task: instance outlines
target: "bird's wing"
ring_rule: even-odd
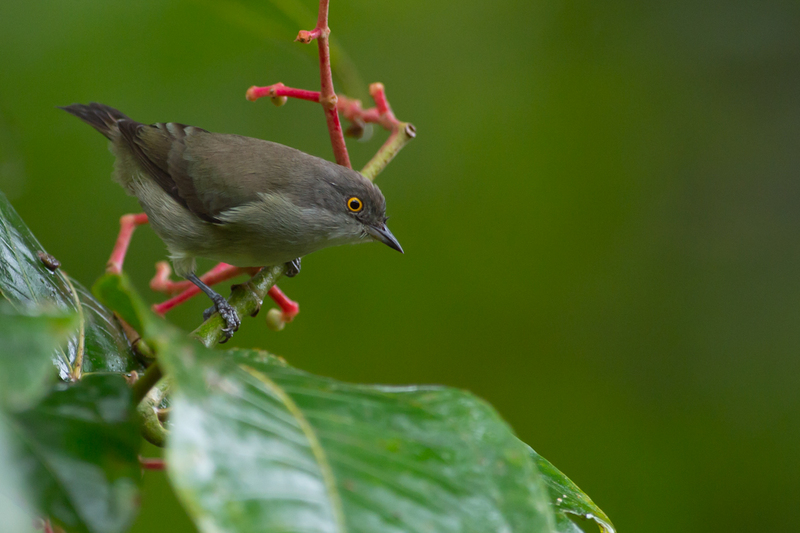
[[[227,210],[261,200],[259,193],[272,194],[278,192],[293,197],[302,180],[315,174],[309,156],[292,148],[262,140],[235,135],[212,133],[196,127],[173,123],[146,125],[128,120],[119,122],[120,132],[136,158],[164,191],[200,218],[213,223],[222,223],[216,216]]]
[[[174,123],[146,125],[132,120],[122,120],[117,123],[122,139],[140,164],[164,191],[179,203],[204,220],[211,222],[217,222],[214,216],[199,200],[192,180],[182,175],[179,165],[172,164],[174,160],[179,160],[185,148],[184,139],[195,132],[206,132],[201,129]]]

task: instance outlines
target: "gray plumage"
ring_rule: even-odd
[[[105,105],[92,103],[88,105],[75,104],[61,108],[86,122],[108,138],[111,152],[116,156],[114,179],[138,199],[154,230],[166,244],[176,273],[190,280],[211,298],[228,326],[224,331],[229,338],[239,326],[238,315],[226,301],[196,277],[195,257],[203,257],[241,267],[268,266],[292,262],[287,272],[294,274],[299,270],[299,258],[325,247],[376,239],[402,252],[400,245],[385,225],[385,200],[379,189],[358,172],[276,143],[237,135],[213,133],[196,127],[175,123],[142,124]]]
[[[240,266],[264,266],[284,263],[325,247],[379,238],[371,228],[385,228],[385,200],[378,187],[355,171],[276,143],[237,135],[213,133],[196,127],[175,123],[142,124],[107,106],[94,103],[87,105],[73,105],[62,108],[93,126],[110,140],[110,149],[116,158],[114,177],[128,192],[138,198],[155,231],[167,245],[177,273],[182,276],[194,271],[194,257],[203,257]],[[357,214],[347,208],[347,200],[354,197],[363,202],[363,208]]]

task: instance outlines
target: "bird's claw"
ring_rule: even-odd
[[[286,263],[286,271],[285,276],[291,278],[295,276],[300,272],[301,268],[301,258],[297,258],[293,260]]]
[[[225,339],[220,342],[221,344],[227,342],[239,328],[241,324],[241,322],[235,309],[224,298],[220,297],[220,299],[215,301],[213,306],[205,310],[203,314],[204,321],[208,319],[214,312],[218,312],[222,318],[226,325],[226,327],[222,329]]]

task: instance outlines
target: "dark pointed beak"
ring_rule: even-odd
[[[400,252],[403,253],[403,249],[397,240],[385,224],[372,226],[366,226],[369,233],[373,238],[385,244],[391,248]]]

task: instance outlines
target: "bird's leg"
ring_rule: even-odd
[[[118,237],[107,264],[106,270],[108,273],[117,274],[121,273],[124,260],[128,247],[134,231],[137,226],[148,223],[148,216],[143,212],[138,214],[129,214],[125,215],[120,218],[120,230]]]
[[[293,260],[286,263],[286,271],[285,276],[291,278],[295,276],[300,272],[301,268],[301,258],[297,258]]]
[[[226,328],[223,328],[222,333],[226,336],[226,340],[232,337],[234,333],[238,330],[241,323],[239,318],[234,308],[230,305],[226,299],[217,293],[202,281],[193,272],[185,277],[194,284],[210,298],[214,302],[214,307],[206,310],[204,313],[204,319],[208,319],[215,309],[226,323]]]
[[[171,270],[168,263],[161,262],[156,265],[157,271],[150,284],[152,290],[169,294],[182,290],[184,291],[161,303],[153,305],[153,311],[161,316],[202,291],[197,286],[188,281],[176,282],[169,280]],[[199,278],[205,283],[210,286],[232,278],[243,273],[254,274],[260,269],[256,268],[241,268],[223,263],[220,263]],[[290,322],[299,313],[299,305],[284,294],[276,285],[269,289],[268,294],[280,308],[283,322]],[[214,312],[213,306],[209,311],[208,316]]]
[[[199,289],[187,280],[181,281],[173,281],[169,278],[171,274],[171,269],[168,262],[163,261],[156,263],[156,273],[150,282],[150,289],[157,292],[162,292],[169,295],[190,292],[191,294],[183,296],[186,299],[199,293]],[[259,269],[245,269],[224,263],[219,263],[200,277],[203,282],[210,286],[232,278],[246,272],[253,275]]]
[[[201,292],[200,288],[188,281],[176,282],[169,280],[171,270],[168,263],[161,262],[156,265],[156,274],[149,284],[152,290],[169,294],[180,291],[177,295],[159,304],[154,304],[152,308],[157,314],[162,315]],[[241,268],[223,263],[219,263],[200,277],[201,281],[210,286],[227,280],[244,273],[253,274],[259,270],[258,268]],[[211,310],[209,315],[215,311]]]

